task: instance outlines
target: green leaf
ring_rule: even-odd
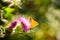
[[[13,16],[12,12],[15,11],[13,10],[15,9],[9,7],[5,9],[7,11],[4,16],[4,17],[8,19],[9,22],[12,18]]]
[[[8,13],[10,13],[14,11],[14,9],[9,7],[5,9],[7,12]]]

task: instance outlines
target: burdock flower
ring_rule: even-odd
[[[13,28],[17,25],[17,21],[13,21],[10,26],[10,28]]]
[[[23,18],[25,17],[20,17],[19,21],[20,21],[23,26],[23,29],[26,33],[30,28],[30,24],[28,20],[29,19]]]

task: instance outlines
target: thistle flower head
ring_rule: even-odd
[[[29,30],[30,28],[30,24],[28,20],[29,19],[23,18],[25,17],[20,17],[19,21],[20,21],[23,26],[23,29],[25,32]]]
[[[13,21],[10,26],[10,28],[13,28],[17,25],[17,21]]]

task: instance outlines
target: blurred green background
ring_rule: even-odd
[[[13,5],[12,7],[8,7],[9,4],[8,4],[8,2],[4,2],[2,0],[0,1],[0,10],[2,10],[3,18],[8,20],[8,24],[15,18],[18,19],[17,16],[19,16],[19,15],[23,15],[27,17],[30,16],[34,19],[40,24],[36,27],[35,28],[31,29],[28,32],[23,32],[19,28],[16,28],[16,33],[12,35],[7,34],[5,38],[3,38],[1,37],[0,40],[57,40],[57,34],[56,35],[58,28],[60,28],[59,26],[60,26],[59,24],[60,24],[60,0],[21,0],[22,3],[22,5],[19,5],[17,6],[17,5]],[[2,24],[2,25],[0,24],[0,26],[2,26],[2,28],[6,27],[6,25],[5,24]],[[0,23],[2,23],[0,19]],[[19,7],[21,7],[21,9]],[[18,6],[20,6],[18,7]],[[7,12],[5,13],[5,12]],[[1,31],[0,32],[1,33]],[[18,4],[18,3],[17,3]],[[6,10],[6,11],[5,11]],[[0,18],[1,19],[1,18]]]

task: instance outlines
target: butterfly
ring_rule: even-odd
[[[38,25],[40,24],[31,17],[29,19],[30,24],[30,28],[33,28],[37,26]]]

